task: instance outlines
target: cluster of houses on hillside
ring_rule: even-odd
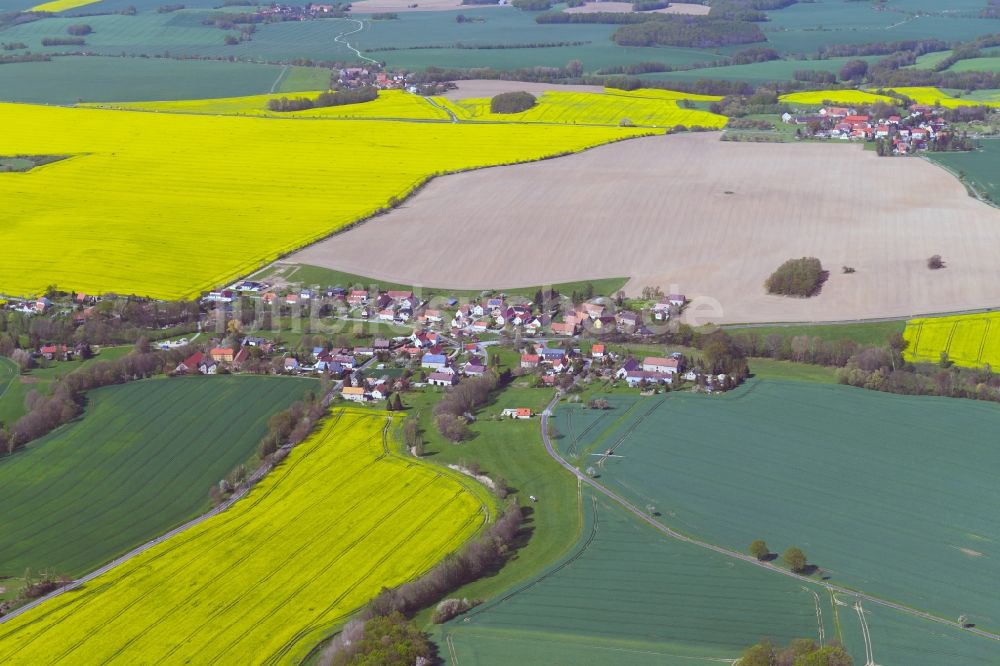
[[[948,123],[938,114],[939,110],[927,105],[914,104],[909,107],[909,116],[891,115],[884,117],[875,117],[854,108],[830,106],[822,108],[815,114],[795,115],[787,112],[781,116],[784,123],[802,126],[803,135],[813,138],[819,138],[864,141],[885,140],[891,147],[893,154],[906,154],[916,151],[927,150],[931,142],[950,131]]]
[[[461,302],[455,297],[422,299],[411,290],[370,290],[335,287],[323,289],[304,289],[281,292],[263,282],[239,283],[228,289],[210,292],[203,300],[214,307],[225,308],[244,295],[259,300],[265,305],[278,308],[301,309],[323,305],[337,316],[396,325],[415,325],[452,334],[462,333],[473,335],[506,331],[532,337],[550,335],[571,337],[587,332],[596,336],[611,334],[645,336],[655,334],[650,325],[664,323],[681,311],[688,300],[684,294],[669,294],[641,310],[615,306],[610,299],[600,298],[573,304],[566,300],[549,303],[535,303],[524,296],[487,295]]]

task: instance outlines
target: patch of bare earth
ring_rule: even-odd
[[[503,92],[524,91],[537,95],[548,91],[571,92],[604,93],[604,88],[600,86],[582,85],[563,85],[547,83],[527,82],[496,80],[465,80],[456,82],[457,88],[446,92],[443,96],[453,100],[475,98],[492,97]]]
[[[629,275],[628,293],[636,294],[646,285],[658,285],[696,298],[691,311],[702,322],[833,321],[951,311],[1000,305],[1000,212],[967,196],[962,184],[942,170],[919,158],[880,158],[859,146],[818,144],[756,144],[719,141],[717,133],[643,138],[604,146],[570,156],[521,165],[480,170],[438,178],[396,210],[298,252],[288,259],[402,283],[469,289],[513,287]],[[787,258],[816,255],[831,274],[819,295],[805,299],[767,295],[762,283]],[[947,269],[928,271],[925,261],[933,254],[943,255]],[[857,269],[852,275],[840,272],[844,265]]]
[[[564,9],[565,13],[596,13],[600,12],[619,13],[634,13],[632,2],[589,2],[581,6]],[[706,15],[711,10],[708,5],[688,3],[671,3],[670,6],[644,13],[656,13],[698,15]]]

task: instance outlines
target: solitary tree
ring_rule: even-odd
[[[942,255],[935,254],[930,257],[927,261],[927,265],[929,269],[934,270],[942,269],[945,265],[941,256]]]
[[[783,555],[783,560],[788,567],[793,571],[799,573],[805,570],[807,563],[807,558],[804,552],[800,549],[796,547],[791,547],[786,550]]]
[[[763,560],[770,552],[764,540],[756,540],[750,544],[749,549],[750,554],[757,558],[759,560]]]

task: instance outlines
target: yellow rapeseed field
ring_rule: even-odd
[[[779,101],[791,104],[821,105],[828,101],[835,104],[854,105],[862,105],[873,104],[877,102],[893,103],[895,100],[891,97],[865,91],[849,89],[845,90],[829,90],[811,91],[792,93],[780,96]]]
[[[723,97],[719,96],[696,94],[670,90],[654,88],[647,89],[623,90],[611,88],[605,88],[605,93],[607,94],[630,97],[638,97],[676,101],[680,100],[701,101],[721,101]]]
[[[910,98],[916,103],[933,106],[937,105],[947,108],[955,108],[963,106],[997,106],[997,102],[988,102],[955,98],[935,87],[901,87],[892,89],[892,91]]]
[[[460,120],[469,121],[532,123],[544,123],[616,126],[626,120],[635,125],[672,128],[677,125],[720,128],[727,122],[725,117],[705,111],[680,108],[674,99],[666,99],[650,96],[548,91],[539,96],[536,105],[524,112],[511,114],[494,114],[490,112],[490,98],[473,98],[454,101],[443,97],[433,98],[435,102],[452,110]]]
[[[52,0],[52,1],[37,5],[27,11],[40,12],[49,12],[56,13],[96,3],[101,0]]]
[[[909,342],[903,356],[909,361],[938,363],[942,353],[947,354],[948,360],[957,365],[967,367],[981,367],[988,364],[993,368],[1000,368],[1000,312],[913,319],[908,321],[903,336]]]
[[[391,416],[384,412],[348,408],[336,410],[323,429],[291,452],[289,458],[232,508],[156,546],[80,588],[60,596],[0,626],[0,663],[32,665],[62,663],[78,666],[117,664],[263,664],[296,663],[336,625],[387,586],[399,585],[425,571],[478,532],[492,509],[484,491],[469,480],[393,454],[383,448],[383,430]]]
[[[408,195],[434,175],[480,167],[528,161],[575,151],[650,132],[629,128],[373,121],[329,121],[160,113],[0,104],[4,154],[74,155],[68,159],[26,172],[0,174],[0,248],[0,295],[36,294],[50,285],[91,293],[132,293],[161,298],[188,298],[249,272],[274,259],[370,215]]]
[[[311,109],[293,112],[270,112],[266,106],[271,99],[290,98],[314,98],[322,92],[280,93],[228,98],[189,100],[112,103],[93,103],[80,105],[88,107],[165,112],[265,116],[288,118],[333,118],[390,119],[423,119],[449,121],[450,117],[444,110],[429,102],[426,98],[399,90],[380,91],[377,100],[363,103]]]

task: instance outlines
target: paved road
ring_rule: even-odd
[[[1000,635],[976,628],[964,628],[959,623],[894,602],[823,581],[819,581],[758,560],[754,557],[684,535],[662,524],[628,501],[588,476],[566,461],[554,448],[548,434],[548,422],[549,416],[562,395],[560,390],[547,406],[541,417],[541,431],[546,450],[551,457],[580,481],[614,501],[633,514],[639,519],[667,536],[720,554],[732,558],[805,582],[821,586],[831,591],[851,596],[857,599],[897,610],[907,614],[969,632],[994,641],[1000,641]]]

